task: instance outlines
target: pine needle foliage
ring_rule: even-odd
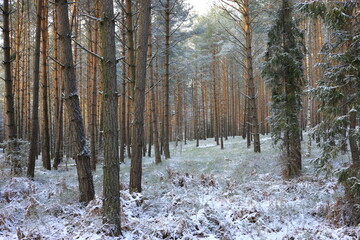
[[[298,117],[301,107],[301,94],[304,86],[303,61],[304,53],[303,34],[296,26],[295,20],[293,19],[291,2],[287,0],[283,0],[281,8],[278,10],[275,21],[268,34],[268,47],[265,56],[266,62],[262,72],[271,90],[271,100],[272,114],[270,119],[272,127],[272,136],[275,143],[282,149],[284,162],[283,169],[283,178],[289,178],[294,177],[299,175],[301,170],[301,157],[300,134],[300,129],[298,121]]]
[[[336,171],[339,177],[339,181],[345,188],[345,200],[344,204],[348,206],[346,213],[348,217],[344,220],[346,224],[358,224],[360,221],[360,213],[359,209],[360,203],[360,131],[359,127],[360,97],[360,4],[357,0],[349,0],[345,1],[315,1],[300,4],[300,10],[311,17],[320,15],[331,32],[329,41],[325,43],[320,53],[323,57],[323,61],[321,65],[324,73],[322,78],[318,82],[318,87],[314,89],[315,96],[320,103],[320,111],[323,117],[322,123],[317,126],[315,132],[318,137],[322,139],[321,146],[323,150],[321,156],[316,160],[320,169],[330,171]],[[330,161],[339,156],[342,144],[347,144],[348,142],[350,147],[351,161],[348,165],[339,169],[334,169]],[[323,9],[320,11],[314,11],[319,8]]]

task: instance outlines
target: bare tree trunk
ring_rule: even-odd
[[[11,60],[10,30],[10,15],[11,13],[9,5],[9,0],[4,0],[2,12],[3,12],[3,34],[4,48],[3,46],[4,52],[4,62],[3,62],[5,70],[5,103],[6,109],[5,107],[6,117],[6,136],[8,140],[12,140],[17,138],[15,120],[14,107],[13,84],[13,80],[11,74],[11,64],[12,58]]]
[[[4,0],[3,5],[2,14],[3,12],[3,38],[4,60],[3,62],[5,70],[5,93],[6,131],[6,136],[9,143],[7,146],[7,150],[9,153],[13,153],[18,150],[18,144],[16,140],[17,136],[17,132],[16,127],[14,109],[14,98],[12,86],[13,84],[13,80],[11,74],[11,62],[12,60],[10,54],[11,49],[10,40],[10,15],[11,13],[8,0]],[[22,171],[21,165],[16,159],[12,159],[11,166],[11,170],[14,175],[20,175]]]
[[[151,112],[152,116],[151,118],[152,120],[153,132],[154,153],[155,155],[155,163],[157,164],[161,163],[161,158],[159,146],[159,137],[157,121],[157,116],[158,116],[156,107],[155,90],[154,80],[153,67],[152,60],[150,60],[149,71],[150,84],[151,92]],[[149,57],[147,58],[151,59],[152,57],[152,41],[151,28],[150,26],[149,37],[148,41],[149,43],[148,49],[149,53]]]
[[[42,102],[42,111],[43,109],[42,118],[42,124],[43,122],[42,131],[42,159],[43,167],[48,170],[51,170],[50,142],[49,121],[48,95],[48,78],[47,71],[48,73],[47,63],[48,65],[47,56],[48,32],[48,7],[47,0],[43,0],[42,3],[43,4],[42,9],[42,45]]]
[[[120,220],[120,198],[119,163],[118,140],[118,125],[117,106],[118,102],[117,97],[117,90],[115,44],[115,28],[113,4],[113,0],[102,0],[100,7],[101,17],[102,21],[100,25],[100,30],[101,44],[103,59],[101,60],[102,86],[102,101],[103,111],[106,112],[103,119],[104,123],[104,141],[103,192],[103,222],[111,225],[110,234],[113,236],[117,236],[121,233]]]
[[[90,158],[88,148],[87,148],[81,111],[77,89],[71,44],[71,31],[69,23],[67,0],[55,0],[58,22],[59,49],[61,49],[60,54],[60,60],[62,67],[64,85],[65,95],[65,100],[70,126],[71,142],[74,158],[75,156],[78,177],[80,196],[80,202],[84,202],[87,203],[93,199],[94,199],[94,192],[93,179],[91,169]]]
[[[170,54],[170,15],[171,11],[170,6],[170,0],[166,0],[165,9],[165,80],[165,101],[164,128],[165,132],[164,141],[164,154],[166,159],[169,159],[170,157],[169,143],[170,139],[170,115],[169,117],[170,111],[169,95],[170,89],[169,84],[170,78],[169,80],[170,75],[169,70],[170,62],[169,64]]]
[[[120,143],[120,162],[125,162],[125,154],[126,134],[126,95],[126,67],[126,63],[124,60],[122,63],[122,99],[121,104],[122,102],[121,113],[121,129],[120,134],[121,132]],[[125,19],[125,14],[124,8],[121,13],[122,35],[122,43],[123,41],[122,48],[122,56],[125,60],[126,54],[126,35],[125,28],[126,30]],[[121,0],[121,4],[124,5],[124,0]]]
[[[244,0],[244,10],[245,8],[244,17],[244,26],[245,36],[246,58],[247,86],[249,90],[248,92],[249,98],[248,105],[249,103],[249,118],[251,125],[251,132],[254,142],[254,152],[261,152],[260,146],[259,127],[258,123],[257,110],[257,106],[255,86],[255,82],[253,74],[254,74],[253,66],[253,62],[252,55],[253,57],[252,48],[252,34],[251,19],[249,15],[249,5],[248,0]]]
[[[92,102],[92,65],[93,55],[89,54],[86,57],[86,109],[85,128],[90,129],[90,131],[87,131],[86,134],[87,137],[90,136],[90,142],[91,140],[91,126]],[[87,49],[92,51],[93,52],[94,52],[93,45],[93,26],[92,21],[90,18],[86,19],[86,29]],[[93,10],[92,4],[93,0],[87,0],[86,4],[87,12],[88,15],[94,15]]]
[[[35,49],[33,75],[33,105],[31,130],[30,149],[28,163],[27,176],[33,179],[34,175],[35,165],[35,161],[37,157],[38,149],[38,143],[39,121],[39,115],[38,111],[39,101],[39,79],[40,57],[40,48],[41,28],[42,0],[38,0],[37,7],[36,29],[35,42]]]
[[[126,0],[126,21],[127,35],[128,57],[129,72],[128,95],[128,100],[133,99],[134,99],[135,79],[136,71],[135,54],[134,31],[133,24],[132,1],[130,0]],[[128,157],[131,157],[131,152],[130,147],[132,139],[131,138],[131,132],[133,116],[134,105],[134,101],[132,100],[133,101],[128,101],[128,126],[127,139],[128,149],[127,147],[128,153]]]
[[[97,58],[94,56],[92,56],[92,79],[91,84],[92,88],[91,99],[91,121],[90,132],[91,140],[90,144],[91,156],[91,166],[93,171],[97,170],[96,169],[97,160],[96,151],[96,143],[97,121],[97,93],[98,95],[97,86]],[[93,52],[96,54],[98,51],[98,24],[96,21],[94,24],[94,33],[93,48]],[[95,17],[98,17],[99,13],[98,9],[99,1],[97,0],[95,2]],[[102,107],[107,107],[103,105],[102,105]]]
[[[213,91],[213,109],[214,114],[213,118],[214,126],[213,126],[216,144],[219,145],[219,130],[218,111],[217,104],[218,106],[217,99],[217,91],[216,80],[217,76],[216,71],[216,63],[217,65],[216,56],[215,58],[216,50],[214,45],[212,60],[212,75],[213,81],[212,85]]]
[[[141,192],[142,164],[142,151],[144,135],[143,122],[144,124],[145,93],[146,73],[147,47],[148,38],[149,34],[151,1],[147,0],[139,0],[140,8],[139,29],[138,40],[138,48],[136,60],[136,75],[135,79],[134,112],[135,113],[134,120],[134,124],[132,134],[132,154],[130,174],[130,183],[129,188],[130,192]]]
[[[63,154],[63,149],[62,151],[63,143],[63,97],[62,99],[63,85],[61,79],[61,74],[59,70],[59,66],[58,63],[54,63],[53,77],[54,87],[54,92],[55,92],[54,96],[55,100],[54,99],[55,119],[54,129],[55,135],[55,153],[53,167],[58,170],[58,166],[62,160]],[[54,48],[54,58],[58,60],[58,37],[54,37],[54,42],[53,44]],[[57,19],[56,15],[58,14],[54,10],[54,19],[53,28],[54,30],[53,35],[56,36],[57,32]]]
[[[53,167],[58,170],[58,166],[62,160],[63,156],[63,135],[64,137],[63,131],[64,127],[63,116],[63,109],[64,101],[62,96],[61,96],[64,90],[63,84],[62,85],[60,95],[60,97],[56,99],[56,100],[60,102],[59,105],[59,109],[57,110],[59,113],[58,125],[58,129],[56,129],[57,132],[56,137],[57,135],[56,141],[54,163]],[[62,83],[62,82],[63,81],[59,80],[60,83]]]
[[[184,130],[184,145],[188,144],[187,143],[188,136],[187,131],[188,131],[187,122],[187,116],[188,118],[187,109],[187,105],[186,101],[184,101],[183,108],[183,118],[184,122],[183,120]],[[186,90],[185,83],[182,84],[184,84],[183,87],[183,97],[181,98],[186,99]]]
[[[19,0],[16,5],[17,11],[16,31],[15,48],[15,55],[16,53],[15,59],[14,80],[15,82],[14,87],[15,99],[16,97],[15,104],[16,104],[15,109],[15,114],[17,130],[17,136],[18,138],[22,138],[22,127],[23,129],[22,115],[23,111],[21,109],[21,92],[23,89],[21,85],[23,82],[20,76],[20,60],[22,55],[20,51],[21,44],[22,28],[23,23],[24,1]]]
[[[194,82],[193,87],[193,92],[194,110],[194,132],[196,143],[196,147],[199,147],[199,137],[200,139],[199,132],[199,116],[198,91],[198,81],[199,83],[198,75],[198,71],[197,66],[196,66]]]
[[[161,163],[161,159],[159,147],[159,136],[157,122],[157,114],[156,107],[155,90],[154,79],[153,66],[152,45],[152,36],[151,19],[150,22],[148,42],[148,59],[150,60],[149,67],[149,73],[150,85],[151,93],[150,104],[151,124],[152,130],[150,133],[152,136],[152,141],[154,146],[155,162],[157,164]],[[149,143],[149,154],[151,149],[151,148]]]

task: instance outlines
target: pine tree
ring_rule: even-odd
[[[283,0],[280,8],[276,16],[275,23],[268,33],[268,48],[265,56],[266,62],[262,73],[266,77],[272,92],[272,114],[271,119],[273,130],[272,132],[275,143],[280,143],[280,147],[282,151],[282,159],[283,163],[282,170],[283,177],[286,179],[300,175],[301,169],[301,159],[300,128],[298,118],[301,106],[301,92],[304,85],[303,76],[303,65],[302,67],[303,57],[302,34],[296,27],[292,14],[292,7],[289,0]]]
[[[315,90],[315,95],[320,104],[320,111],[323,116],[323,121],[317,127],[315,132],[318,137],[323,139],[321,144],[322,152],[321,156],[317,159],[320,169],[328,171],[328,166],[334,167],[330,161],[336,157],[341,151],[344,142],[349,142],[351,161],[347,168],[342,168],[339,172],[339,182],[342,183],[345,189],[345,198],[341,199],[340,204],[337,204],[347,217],[344,224],[350,224],[355,225],[360,222],[360,213],[359,209],[360,199],[360,146],[359,127],[360,95],[360,39],[359,12],[360,4],[356,1],[349,0],[345,1],[333,1],[327,2],[319,1],[301,4],[301,10],[312,16],[321,16],[325,21],[331,31],[330,41],[323,46],[322,53],[324,57],[323,61],[321,65],[324,71],[322,78],[318,82],[318,86]]]
[[[33,79],[34,82],[33,87],[33,103],[32,120],[31,129],[30,150],[29,154],[28,163],[27,176],[34,179],[35,161],[37,157],[38,149],[38,142],[39,120],[38,108],[39,104],[39,85],[40,77],[39,73],[40,69],[40,50],[41,30],[41,26],[42,2],[43,1],[39,0],[37,7],[36,29],[35,42],[35,54],[34,58]]]
[[[90,157],[86,142],[83,122],[80,105],[79,98],[77,91],[75,72],[73,60],[73,56],[71,46],[71,32],[68,14],[68,0],[56,0],[55,3],[57,15],[59,43],[59,58],[62,68],[62,72],[64,83],[64,96],[68,119],[67,119],[70,123],[71,141],[73,154],[75,157],[78,177],[80,196],[80,202],[87,203],[94,199],[95,193],[94,191],[93,178],[91,170]]]
[[[147,46],[149,33],[151,1],[147,0],[140,0],[140,7],[138,43],[138,48],[136,58],[136,67],[134,101],[134,125],[132,131],[132,153],[131,158],[130,181],[129,188],[130,192],[141,192],[142,190],[141,182],[142,178],[142,153],[144,134],[144,120],[145,98],[146,69],[147,53]]]
[[[2,29],[3,33],[3,40],[4,58],[3,62],[5,73],[4,79],[5,83],[5,101],[6,123],[6,137],[9,142],[7,146],[7,154],[13,154],[19,150],[18,148],[17,135],[15,116],[14,105],[13,82],[11,67],[12,58],[11,54],[10,33],[10,16],[11,12],[10,7],[10,3],[8,0],[4,0],[2,9],[3,19],[3,25]],[[22,171],[20,162],[15,158],[13,158],[11,164],[12,173],[15,175],[20,175]]]

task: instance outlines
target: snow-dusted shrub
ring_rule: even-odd
[[[6,152],[4,165],[10,167],[11,169],[11,174],[17,176],[21,176],[23,172],[23,169],[26,165],[27,155],[29,151],[29,142],[24,140],[19,139],[15,139],[15,140],[8,141],[5,143],[6,147]]]

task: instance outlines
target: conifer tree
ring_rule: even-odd
[[[282,174],[285,179],[291,178],[300,175],[301,169],[301,159],[300,128],[298,118],[301,106],[301,92],[304,85],[303,76],[303,67],[302,65],[303,57],[302,34],[296,27],[292,14],[292,7],[289,0],[283,0],[280,8],[276,16],[275,23],[268,33],[268,48],[265,56],[266,62],[262,73],[266,77],[272,93],[272,114],[271,119],[273,130],[272,132],[275,143],[279,143],[282,151]]]
[[[324,71],[322,78],[318,82],[318,86],[315,90],[315,96],[320,103],[320,112],[323,116],[323,121],[316,128],[315,132],[318,137],[323,139],[321,144],[322,152],[321,156],[317,159],[318,167],[328,172],[329,170],[333,171],[333,164],[329,161],[335,158],[342,149],[343,142],[349,142],[351,161],[347,167],[343,168],[339,171],[339,182],[345,187],[345,198],[340,199],[338,206],[340,211],[343,211],[346,218],[344,218],[344,224],[357,225],[360,221],[360,213],[359,209],[360,199],[360,148],[359,125],[360,97],[360,38],[359,13],[360,5],[357,1],[347,0],[345,1],[331,1],[329,2],[319,1],[301,4],[301,10],[311,16],[321,16],[331,31],[330,37],[330,41],[324,44],[321,54],[325,57],[321,65]]]

